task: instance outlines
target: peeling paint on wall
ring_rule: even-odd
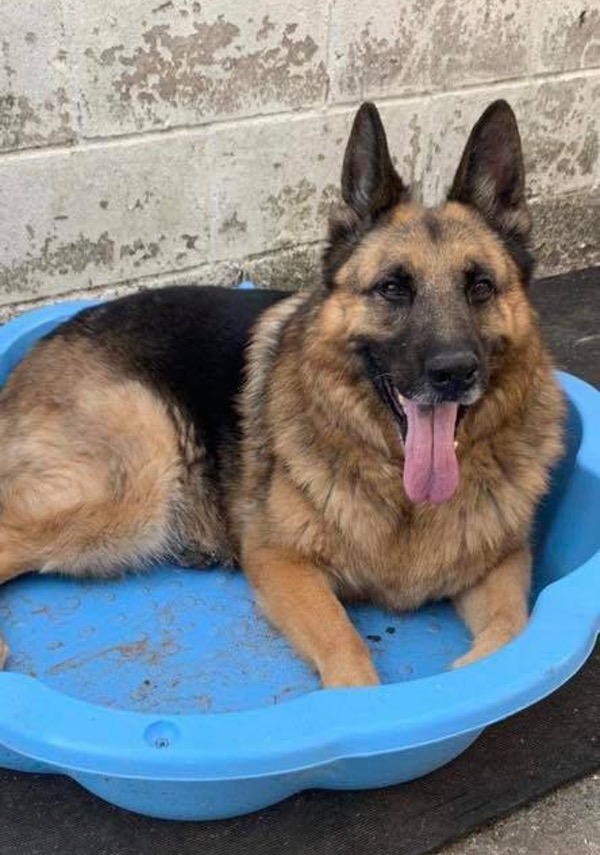
[[[332,85],[334,100],[344,101],[351,97],[373,97],[448,88],[453,84],[461,85],[526,76],[528,62],[529,14],[527,0],[503,0],[499,2],[484,0],[435,0],[391,5],[385,0],[374,0],[361,6],[350,0],[333,0]]]
[[[0,94],[0,150],[11,150],[52,145],[73,143],[75,139],[71,114],[67,106],[67,100],[65,90],[61,88],[56,91],[54,101],[50,97],[36,111],[30,99],[23,95],[15,95],[9,92]],[[46,119],[56,113],[55,120],[48,126]]]
[[[98,13],[95,18],[96,28],[76,27],[76,37],[83,51],[83,75],[91,94],[84,105],[84,121],[91,135],[106,134],[116,125],[132,130],[205,122],[218,117],[268,112],[281,107],[302,108],[324,101],[328,78],[326,67],[326,6],[313,0],[296,0],[283,6],[271,0],[261,3],[261,14],[253,15],[253,9],[241,2],[224,5],[215,1],[201,4],[184,0],[151,10],[140,0],[130,0],[125,10],[119,3],[119,14],[127,17],[116,30]]]
[[[36,255],[28,252],[23,260],[9,264],[0,264],[0,293],[7,295],[22,295],[29,292],[35,293],[40,289],[33,284],[41,277],[49,277],[54,275],[69,276],[82,273],[91,265],[95,267],[112,265],[115,254],[115,243],[105,231],[96,241],[81,234],[73,241],[66,243],[59,243],[55,236],[48,236],[43,242],[40,252]]]
[[[551,4],[540,22],[541,33],[538,63],[538,69],[546,71],[564,71],[590,67],[600,67],[600,7],[596,0],[583,4],[576,10],[573,4]]]
[[[72,0],[40,4],[35,0],[2,0],[0,43],[0,304],[84,291],[177,281],[233,282],[249,274],[264,282],[292,288],[315,280],[330,208],[339,200],[339,179],[344,149],[356,106],[364,96],[378,100],[394,162],[404,181],[430,204],[443,200],[471,125],[491,100],[505,96],[517,111],[525,153],[529,192],[540,221],[536,238],[546,272],[598,258],[597,196],[600,179],[600,7],[597,0],[545,0],[543,16],[526,0],[435,0],[392,5],[386,0],[360,5],[351,0],[262,0],[258,5],[236,0],[167,0],[90,3]]]

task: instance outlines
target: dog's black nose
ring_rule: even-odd
[[[474,352],[466,349],[460,350],[447,349],[427,358],[425,366],[428,381],[435,390],[448,396],[459,396],[470,389],[477,382],[479,375],[479,360]]]

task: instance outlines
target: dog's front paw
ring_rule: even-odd
[[[500,649],[514,637],[513,633],[500,630],[482,634],[476,638],[475,642],[469,651],[464,655],[456,659],[452,664],[452,669],[460,668],[473,663],[492,654]]]
[[[343,660],[333,663],[322,672],[321,677],[323,688],[342,688],[375,686],[380,684],[378,674],[370,658],[365,656],[362,660],[348,661]]]
[[[453,669],[457,669],[473,663],[489,655],[492,651],[479,652],[476,644],[469,652],[453,661],[451,667]]]

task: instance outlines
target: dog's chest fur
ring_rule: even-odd
[[[354,471],[329,471],[330,485],[328,489],[307,491],[282,470],[272,483],[267,503],[270,523],[283,541],[307,554],[318,558],[334,577],[339,591],[346,596],[366,597],[381,600],[396,608],[404,609],[418,606],[426,599],[452,596],[473,583],[510,551],[526,539],[535,502],[545,478],[542,468],[519,475],[519,462],[508,476],[493,460],[493,452],[482,449],[472,449],[475,460],[462,460],[463,484],[452,501],[440,506],[409,506],[403,494],[400,468],[397,461],[387,462],[362,459]],[[524,446],[522,460],[529,456]]]

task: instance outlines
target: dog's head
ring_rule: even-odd
[[[486,110],[472,130],[445,204],[427,209],[413,201],[392,163],[380,117],[373,104],[364,104],[357,113],[345,155],[342,177],[343,206],[332,219],[324,261],[325,282],[330,292],[326,300],[331,329],[336,328],[363,361],[373,382],[399,423],[405,443],[404,485],[411,500],[441,502],[451,497],[458,486],[458,466],[454,449],[455,428],[464,411],[484,397],[507,356],[528,339],[532,315],[524,291],[533,270],[528,245],[531,223],[525,200],[524,171],[520,140],[514,113],[505,101],[496,101]]]

